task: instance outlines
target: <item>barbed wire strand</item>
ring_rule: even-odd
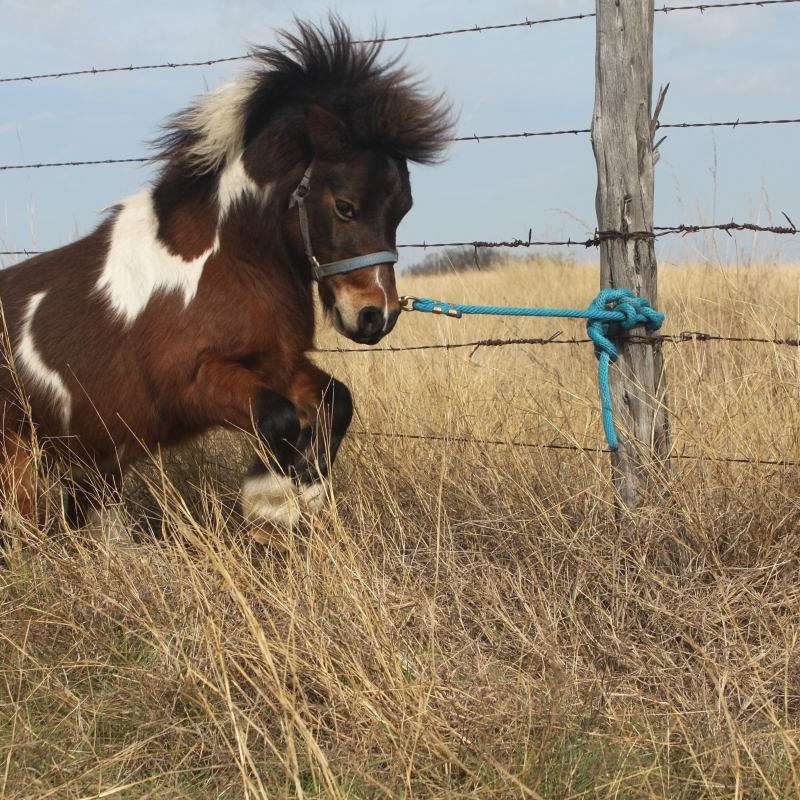
[[[670,226],[654,226],[654,231],[658,232],[657,236],[673,234],[685,234],[716,230],[722,231],[730,234],[733,231],[766,232],[776,234],[796,235],[798,230],[794,222],[785,212],[780,212],[786,220],[789,226],[764,226],[753,223],[738,223],[734,221],[727,223],[702,225],[692,224],[682,224]]]
[[[90,160],[78,160],[55,162],[47,162],[12,165],[0,165],[0,171],[22,170],[61,167],[76,167],[100,165],[127,164],[152,162],[155,160],[150,157],[132,157],[130,158],[113,158]]]
[[[0,83],[31,82],[40,80],[114,73],[210,66],[249,59],[253,56],[247,54],[194,61],[173,61],[161,63],[100,68],[92,67],[69,71],[2,77]],[[453,35],[519,28],[529,28],[540,25],[591,18],[597,16],[593,11],[566,16],[524,20],[511,23],[465,27],[432,32],[357,40],[354,44],[370,44],[387,43],[435,38]],[[780,2],[796,2],[800,0],[780,0]],[[778,2],[778,0],[763,0],[767,2]]]
[[[390,346],[375,348],[362,347],[358,348],[319,348],[315,352],[331,354],[419,352],[429,350],[450,350],[466,348],[477,350],[483,347],[567,345],[580,345],[592,342],[589,338],[559,338],[560,332],[548,337],[490,338],[461,342],[433,343],[400,347]],[[800,348],[800,338],[771,338],[751,336],[732,336],[700,331],[684,331],[679,333],[648,336],[631,335],[626,337],[626,341],[656,346],[664,344],[707,343],[731,343],[764,344]]]
[[[77,160],[0,165],[0,171],[24,170],[48,168],[145,163],[157,163],[155,157],[136,157]],[[481,142],[495,140],[524,139],[538,137],[585,134],[591,132],[589,128],[565,129],[543,131],[528,131],[498,134],[475,134],[453,138],[449,140],[454,143],[467,142]],[[782,119],[752,120],[738,119],[734,121],[708,122],[659,123],[658,128],[669,128],[680,129],[718,127],[729,127],[733,129],[738,127],[749,126],[793,124],[800,124],[800,118],[784,118]],[[776,2],[786,2],[789,0],[772,0]]]
[[[523,442],[498,439],[487,439],[457,436],[448,436],[437,434],[411,434],[394,432],[351,430],[352,435],[368,438],[389,438],[414,441],[431,441],[443,443],[487,446],[500,446],[529,449],[543,449],[579,452],[597,455],[612,453],[608,448],[589,447],[572,444]],[[765,459],[718,455],[708,455],[680,452],[674,452],[668,456],[672,459],[742,464],[755,464],[768,466],[793,467],[800,466],[800,460],[786,459]]]
[[[67,71],[0,77],[0,83],[32,82],[36,81],[81,76],[94,76],[118,73],[212,66],[250,59],[250,54],[239,55],[192,61],[170,61],[162,63],[120,66],[101,68],[93,67]],[[538,19],[526,19],[521,21],[481,26],[477,25],[419,34],[412,34],[361,40],[356,43],[386,43],[429,39],[455,35],[523,28],[532,28],[536,26],[569,21],[576,21],[597,17],[593,11],[578,14]],[[703,13],[708,10],[747,7],[762,7],[795,3],[800,0],[746,0],[741,2],[708,3],[678,6],[664,6],[653,9],[657,13],[666,13],[685,11],[699,11]]]
[[[783,235],[798,235],[798,229],[786,212],[781,212],[789,226],[761,225],[749,222],[739,223],[734,221],[723,223],[703,225],[699,224],[683,224],[668,226],[654,226],[654,232],[642,231],[598,231],[589,239],[571,238],[564,240],[532,240],[532,228],[526,239],[517,238],[509,240],[489,241],[483,240],[440,242],[426,242],[399,244],[397,248],[415,248],[422,249],[444,247],[470,247],[475,249],[494,248],[521,248],[547,246],[575,246],[587,248],[599,246],[603,242],[611,239],[656,238],[677,234],[684,235],[708,231],[721,231],[730,234],[734,231],[761,232]]]
[[[728,127],[735,128],[743,126],[766,125],[793,124],[800,122],[799,118],[788,118],[786,119],[756,120],[742,120],[738,119],[733,121],[717,122],[692,122],[670,123],[657,123],[657,130],[669,128],[677,129],[688,128],[721,127]]]
[[[785,226],[770,225],[766,226],[748,222],[731,222],[705,225],[697,224],[683,224],[671,226],[654,226],[654,232],[642,231],[598,231],[590,239],[546,240],[533,240],[531,228],[526,239],[517,238],[509,240],[487,241],[483,240],[444,242],[429,242],[398,244],[397,248],[411,248],[422,249],[446,247],[470,247],[475,249],[494,248],[516,248],[568,246],[577,246],[587,248],[599,246],[602,242],[612,239],[633,239],[638,238],[653,239],[676,234],[685,235],[710,231],[722,231],[731,235],[733,231],[754,232],[763,232],[781,235],[798,235],[798,229],[786,212],[780,212],[789,224]],[[9,250],[0,252],[4,256],[30,256],[39,255],[47,251],[33,250]]]

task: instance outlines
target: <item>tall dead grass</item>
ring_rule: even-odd
[[[800,483],[795,469],[684,460],[673,465],[670,516],[652,509],[636,533],[616,530],[606,459],[600,454],[351,435],[336,465],[333,508],[327,516],[257,546],[230,508],[246,446],[220,434],[140,473],[127,498],[130,522],[163,515],[163,537],[142,536],[136,547],[110,548],[90,530],[65,535],[15,524],[8,566],[0,575],[0,796],[8,798],[460,798],[799,798],[800,710]],[[596,445],[601,441],[593,355],[588,344],[390,353],[326,354],[319,359],[352,387],[358,407],[353,430]],[[666,346],[673,428],[679,448],[699,454],[772,458],[800,454],[800,349],[700,342]],[[666,329],[799,336],[800,272],[793,267],[735,268],[665,266],[659,306],[669,314]],[[584,306],[596,291],[596,271],[581,265],[534,263],[486,273],[402,281],[404,291],[456,300]],[[407,314],[388,343],[394,345],[579,332],[570,322],[496,319],[451,320]],[[692,541],[691,559],[680,576],[661,567],[657,554],[678,526]]]

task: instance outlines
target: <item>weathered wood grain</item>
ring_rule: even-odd
[[[652,92],[653,0],[596,0],[596,90],[592,134],[598,177],[596,207],[599,231],[653,231],[654,165],[651,119]],[[620,436],[620,448],[612,457],[614,480],[624,510],[638,507],[659,471],[665,469],[670,440],[663,359],[659,347],[627,341],[620,346],[620,358],[613,370],[612,382],[614,409]],[[657,266],[653,238],[605,240],[601,245],[601,286],[628,287],[658,307]]]

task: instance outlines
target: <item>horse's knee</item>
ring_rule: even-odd
[[[353,404],[351,392],[344,383],[332,378],[325,388],[322,400],[329,432],[324,441],[317,441],[312,452],[307,451],[298,478],[303,485],[299,503],[304,510],[311,514],[321,512],[330,500],[330,482],[328,478],[339,448],[352,420],[353,412]]]
[[[329,426],[329,438],[318,448],[317,459],[317,471],[323,478],[327,476],[336,457],[338,450],[351,422],[353,414],[353,405],[352,396],[347,386],[336,379],[331,379],[323,395],[323,403]]]

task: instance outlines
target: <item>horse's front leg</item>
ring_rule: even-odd
[[[289,527],[295,525],[303,512],[314,513],[322,508],[328,494],[326,487],[329,472],[352,417],[352,402],[350,393],[346,386],[306,360],[296,372],[288,389],[289,398],[273,393],[262,408],[262,415],[258,422],[258,431],[271,457],[257,459],[244,483],[242,491],[242,508],[246,517],[253,520],[262,519]]]
[[[304,486],[303,495],[305,506],[312,511],[319,510],[324,504],[329,493],[326,486],[337,453],[351,422],[353,411],[352,395],[346,385],[331,376],[309,361],[305,361],[292,384],[291,395],[304,424],[301,440],[302,447],[295,466],[296,479]]]

